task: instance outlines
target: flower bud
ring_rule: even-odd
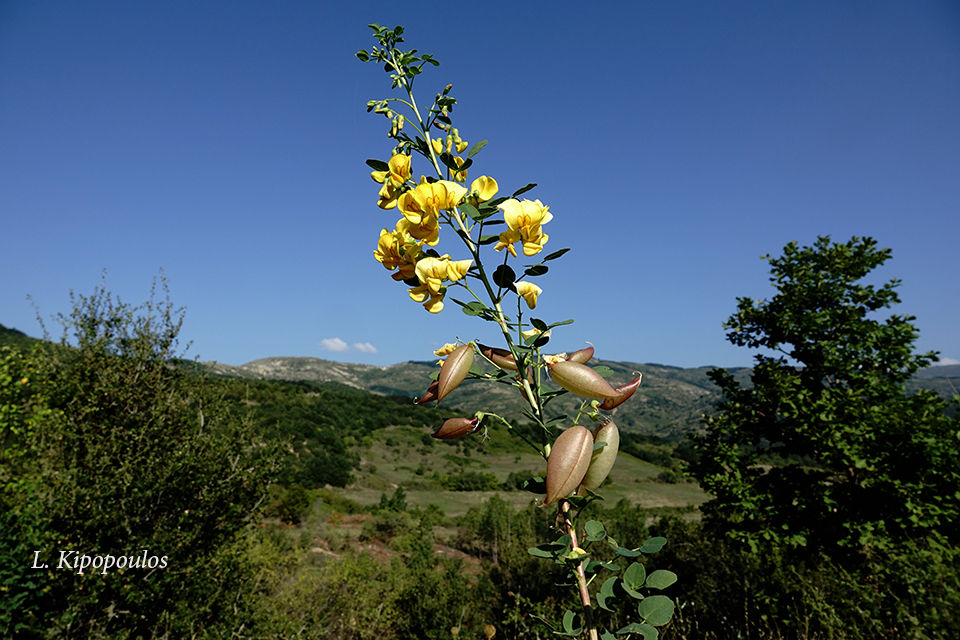
[[[474,361],[474,348],[470,343],[456,349],[446,358],[441,368],[438,379],[437,398],[438,402],[441,400],[460,384],[466,377]]]
[[[589,347],[576,351],[570,354],[567,359],[569,361],[582,364],[586,364],[594,355],[594,346],[589,346]]]
[[[547,463],[546,484],[546,496],[545,505],[566,497],[574,492],[583,479],[589,468],[593,446],[593,437],[589,430],[582,426],[576,424],[560,434],[552,446]]]
[[[461,418],[451,418],[445,421],[431,436],[435,438],[445,440],[450,440],[457,439],[476,432],[480,426],[480,421],[476,418],[471,419],[459,417]]]
[[[550,375],[563,388],[579,396],[598,399],[615,398],[617,393],[602,376],[591,368],[583,364],[567,360],[550,365]]]
[[[512,371],[517,371],[518,369],[516,362],[513,356],[508,350],[486,346],[486,345],[479,344],[478,346],[482,355],[502,369]]]
[[[620,386],[615,389],[618,395],[614,398],[606,398],[599,407],[605,410],[611,410],[624,402],[631,397],[640,385],[642,378],[642,374],[632,381]]]
[[[618,429],[614,422],[610,421],[594,429],[593,437],[594,443],[605,442],[605,446],[593,450],[589,467],[581,483],[581,490],[584,488],[592,490],[599,488],[613,467],[618,451],[620,439]]]

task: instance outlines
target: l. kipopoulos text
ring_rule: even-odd
[[[168,564],[168,555],[159,556],[152,554],[146,548],[137,553],[117,555],[107,554],[92,554],[84,553],[74,550],[60,550],[54,568],[75,571],[78,575],[82,575],[86,572],[106,575],[113,570],[144,570],[165,569]],[[50,564],[41,560],[40,551],[34,551],[32,569],[50,569]]]

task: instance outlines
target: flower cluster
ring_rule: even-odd
[[[447,254],[441,255],[432,248],[440,243],[440,228],[445,223],[460,231],[461,236],[471,237],[459,207],[465,203],[475,208],[490,202],[497,194],[499,186],[494,177],[482,176],[474,180],[468,189],[461,183],[466,181],[466,169],[458,170],[448,167],[448,180],[432,180],[422,177],[418,183],[413,184],[411,156],[397,150],[386,164],[374,163],[380,167],[371,173],[372,179],[383,185],[378,194],[378,206],[384,210],[397,209],[401,216],[392,229],[382,228],[374,258],[393,273],[392,278],[407,285],[410,298],[419,303],[431,314],[442,311],[448,284],[460,283],[474,264],[474,259],[454,260]],[[518,255],[512,243],[522,242],[524,255],[530,256],[542,250],[549,237],[540,228],[552,219],[552,213],[539,201],[502,199],[488,205],[491,211],[501,210],[508,230],[499,234],[495,250],[506,248],[513,257]],[[444,138],[430,139],[430,150],[437,156],[446,154],[457,168],[468,164],[461,156],[450,156],[454,151],[461,154],[467,145],[455,128]],[[531,309],[535,308],[541,288],[529,282],[517,281],[514,288],[517,294]],[[471,241],[467,243],[476,256],[477,245]]]

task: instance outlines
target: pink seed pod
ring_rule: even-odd
[[[459,417],[447,419],[431,436],[435,438],[445,440],[450,440],[457,439],[476,432],[480,426],[479,420],[476,418],[471,419]]]
[[[468,344],[459,347],[448,355],[441,368],[438,379],[437,396],[437,402],[441,400],[459,385],[466,377],[474,361],[474,349],[472,345]]]
[[[567,359],[568,361],[582,364],[586,364],[594,355],[594,346],[589,346],[589,347],[578,350],[570,354]]]
[[[566,497],[575,491],[587,472],[590,464],[593,447],[593,437],[590,431],[583,426],[575,425],[560,434],[552,446],[547,463],[546,486],[546,496],[545,505]]]
[[[602,376],[591,368],[583,364],[570,361],[561,361],[549,366],[551,377],[563,388],[579,396],[596,399],[616,398],[617,393]]]
[[[438,381],[434,380],[430,384],[428,388],[422,397],[416,401],[416,404],[425,404],[437,400]]]
[[[603,410],[611,410],[624,402],[631,397],[640,385],[642,378],[642,374],[632,381],[620,386],[615,389],[618,395],[614,398],[606,398],[600,406]]]
[[[512,371],[517,371],[518,369],[516,362],[512,354],[507,350],[488,346],[480,344],[478,347],[482,355],[502,369]]]

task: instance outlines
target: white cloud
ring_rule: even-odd
[[[358,342],[351,345],[356,349],[364,353],[377,353],[376,347],[369,342]]]
[[[952,358],[944,357],[937,362],[932,366],[941,366],[956,365],[960,365],[960,360]]]
[[[337,337],[331,338],[323,338],[320,343],[323,349],[336,352],[341,352],[346,351],[349,347],[347,343]]]

